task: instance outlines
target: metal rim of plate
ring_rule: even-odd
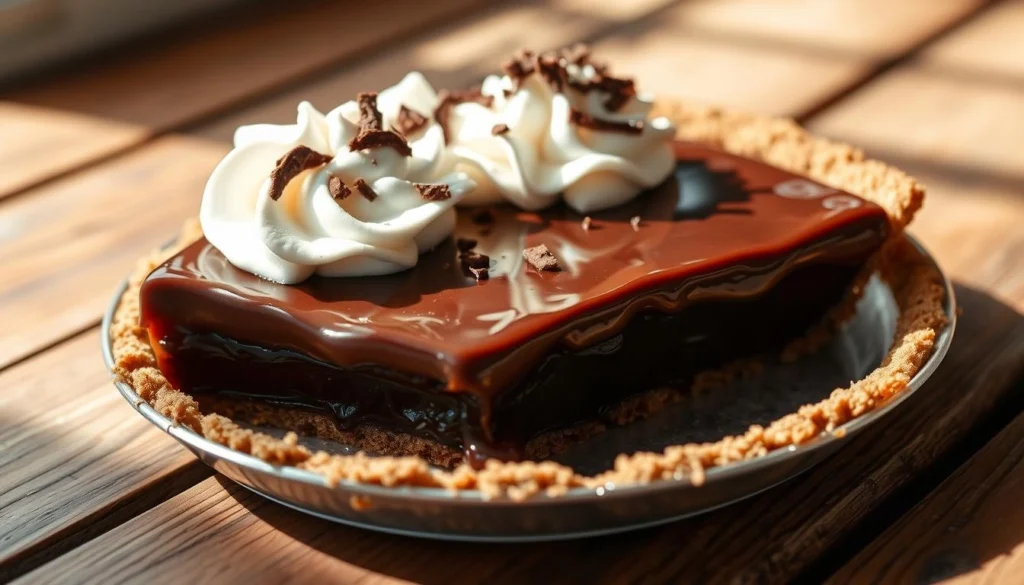
[[[479,492],[471,490],[449,491],[442,488],[390,487],[347,481],[329,487],[322,476],[295,467],[275,465],[213,442],[165,417],[141,400],[128,383],[115,379],[114,384],[122,396],[140,414],[196,454],[204,462],[237,483],[273,501],[314,516],[370,530],[407,536],[445,540],[484,542],[536,542],[604,535],[658,525],[716,509],[760,493],[813,467],[838,447],[840,441],[877,421],[906,401],[935,371],[950,347],[956,324],[956,304],[952,284],[921,244],[908,235],[912,244],[942,277],[945,292],[944,311],[949,323],[937,338],[934,350],[906,388],[886,404],[806,443],[773,451],[760,457],[709,469],[701,486],[693,486],[687,477],[617,487],[609,484],[602,488],[574,488],[559,496],[537,495],[523,502],[486,498]],[[668,513],[632,512],[644,508],[637,503],[656,498],[679,498],[682,491],[711,497],[709,501],[681,511],[670,504]],[[102,351],[107,368],[114,368],[110,331],[113,315],[128,285],[127,278],[118,288],[102,320]],[[548,517],[567,507],[574,508],[575,521],[567,517],[568,528],[563,530],[546,525]],[[516,519],[507,528],[489,526],[488,516],[500,510]],[[740,479],[764,476],[747,490],[730,487]],[[579,520],[580,516],[600,507],[597,521]],[[379,503],[399,504],[386,508],[386,514],[373,513]],[[454,515],[455,524],[446,521]]]

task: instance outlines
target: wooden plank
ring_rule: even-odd
[[[847,1],[791,0],[768,2],[757,0],[697,0],[681,5],[678,15],[679,23],[688,30],[719,34],[741,44],[773,47],[783,45],[813,52],[840,54],[878,60],[890,59],[902,54],[937,31],[960,20],[983,4],[986,0],[959,0],[937,3],[932,0],[871,0]]]
[[[158,246],[175,232],[183,219],[196,213],[207,176],[227,148],[221,145],[180,137],[167,137],[118,161],[72,179],[61,180],[28,197],[9,200],[0,210],[0,273],[5,274],[0,290],[0,322],[5,324],[5,334],[0,340],[0,368],[75,332],[96,324],[118,281],[125,276],[140,252]]]
[[[601,56],[617,66],[615,70],[635,76],[640,87],[654,95],[696,100],[768,114],[794,116],[832,96],[862,76],[877,60],[891,57],[980,6],[979,0],[952,0],[923,18],[917,14],[928,0],[914,0],[903,10],[885,12],[866,9],[856,0],[832,1],[829,10],[811,9],[822,4],[809,0],[756,0],[756,10],[736,0],[668,5],[647,0],[642,11],[635,3],[596,3],[585,0],[561,0],[542,6],[527,5],[480,18],[454,31],[423,39],[422,43],[387,52],[385,58],[347,66],[334,75],[196,130],[200,135],[227,141],[237,125],[262,121],[284,122],[294,118],[294,104],[305,98],[322,108],[333,107],[340,99],[366,87],[361,80],[382,80],[383,84],[395,83],[408,70],[421,70],[439,87],[456,86],[492,73],[502,58],[524,43],[541,50],[577,39],[590,41]],[[792,47],[788,40],[793,30],[778,29],[772,38],[754,43],[740,42],[721,25],[728,21],[745,34],[759,22],[761,13],[776,14],[775,25],[788,21],[817,46]],[[855,41],[843,40],[850,14],[858,15]],[[721,10],[730,15],[728,20],[708,20]],[[613,15],[623,24],[608,28]],[[846,51],[852,42],[863,51]]]
[[[811,130],[865,147],[871,155],[901,166],[929,186],[929,199],[912,227],[955,278],[993,290],[1019,309],[1024,309],[1024,232],[1019,227],[1024,219],[1024,141],[1024,103],[1019,82],[1024,75],[1024,36],[1003,34],[1008,21],[1019,30],[1024,26],[1024,3],[1018,1],[999,5],[958,34],[947,37],[914,60],[873,83],[810,122]],[[970,73],[1000,70],[1007,75],[981,76]],[[1016,69],[1011,71],[1006,55],[1015,56]]]
[[[83,526],[109,523],[111,514],[122,521],[132,516],[124,512],[146,509],[175,489],[184,489],[210,473],[192,454],[176,445],[175,441],[137,415],[111,387],[109,375],[97,354],[98,330],[94,328],[55,349],[0,373],[0,478],[0,580],[41,547],[68,538],[73,545],[75,535]],[[184,486],[174,479],[185,475]]]
[[[449,583],[600,582],[785,582],[794,576],[884,498],[954,444],[1005,393],[1007,386],[1024,372],[1024,320],[1010,308],[978,290],[962,287],[959,291],[966,314],[957,342],[932,382],[886,420],[851,440],[836,457],[776,490],[702,517],[625,535],[539,545],[481,545],[414,540],[348,528],[311,518],[260,498],[220,478],[212,478],[25,576],[23,583],[47,582],[71,571],[83,582],[142,581],[280,583],[301,567],[302,578],[315,582],[387,582],[431,580]],[[243,553],[245,562],[224,562]]]
[[[0,319],[12,318],[38,303],[37,317],[55,309],[62,315],[37,328],[29,318],[18,325],[24,342],[0,347],[0,361],[16,359],[93,323],[115,281],[142,250],[172,234],[179,220],[196,210],[204,178],[227,147],[182,137],[168,137],[132,154],[104,164],[73,179],[61,180],[0,207],[0,272],[20,276],[0,286],[0,309],[8,311]],[[419,561],[407,563],[413,567],[424,566],[443,575],[456,566],[478,568],[509,581],[545,576],[547,568],[561,563],[556,553],[578,562],[560,568],[566,578],[582,569],[594,577],[615,570],[627,576],[646,567],[664,567],[666,577],[688,578],[692,556],[675,561],[681,541],[694,541],[693,550],[715,550],[717,556],[709,557],[725,572],[737,570],[743,557],[763,563],[751,569],[754,575],[790,574],[834,540],[878,501],[878,497],[902,482],[956,439],[956,433],[925,433],[929,428],[909,423],[899,427],[908,434],[885,438],[884,444],[907,444],[914,436],[925,453],[916,459],[912,452],[899,460],[908,464],[878,471],[865,482],[864,476],[885,454],[861,446],[839,466],[829,467],[841,486],[856,485],[856,490],[836,489],[819,494],[824,475],[816,475],[818,483],[801,483],[800,496],[810,504],[803,511],[784,507],[777,512],[775,499],[759,499],[717,523],[707,519],[619,539],[601,540],[607,559],[590,567],[583,562],[589,555],[581,548],[569,545],[546,552],[528,547],[463,548],[460,558],[445,545],[408,546],[410,542],[353,531],[338,533],[339,529],[292,514],[271,527],[310,526],[318,533],[296,532],[291,543],[247,531],[225,546],[251,546],[266,542],[272,551],[283,547],[286,554],[271,556],[253,566],[292,570],[296,558],[342,557],[365,541],[373,545],[348,565],[369,565],[372,571],[385,572],[395,565],[393,550],[405,549]],[[388,84],[410,67],[400,59],[412,55],[428,66],[428,74],[441,76],[438,84],[461,85],[485,72],[475,60],[467,66],[459,66],[469,39],[475,39],[474,47],[493,37],[500,40],[490,51],[499,56],[521,43],[524,31],[536,31],[538,43],[559,44],[577,35],[602,39],[606,47],[627,46],[605,36],[601,23],[609,15],[627,14],[630,19],[644,21],[625,7],[597,13],[601,18],[576,10],[587,17],[551,19],[549,13],[515,5],[504,9],[519,20],[507,20],[488,15],[455,29],[439,33],[413,51],[400,46],[357,68],[347,68],[337,77],[315,87],[324,108],[376,79]],[[976,330],[974,334],[991,336],[993,346],[1000,348],[995,362],[984,361],[981,346],[972,346],[961,362],[965,365],[947,376],[956,382],[958,373],[989,375],[985,387],[968,392],[958,405],[942,413],[951,429],[965,428],[990,408],[1004,391],[1007,362],[1020,357],[1020,331],[1009,328],[1004,306],[985,295],[965,288],[969,310],[1003,325]],[[779,529],[772,541],[745,552],[738,547],[751,545],[738,537],[750,517],[761,517]],[[255,109],[240,116],[262,121],[288,120],[298,95],[286,95],[260,112]],[[79,550],[92,550],[131,529],[147,547],[155,538],[133,521]],[[236,507],[223,508],[228,519],[220,526],[249,525],[250,514]],[[202,490],[188,492],[170,502],[194,504],[219,499]],[[196,571],[219,570],[223,562],[198,550]],[[74,234],[76,245],[56,252],[50,243]],[[634,566],[628,555],[639,557],[650,549],[650,565]],[[186,547],[205,548],[186,533],[176,532]],[[524,554],[524,564],[508,563],[509,550]],[[47,564],[34,579],[59,575]],[[262,502],[254,510],[268,509],[288,515],[286,511]],[[239,495],[226,498],[228,504],[252,502]],[[97,511],[85,504],[77,512],[88,517]],[[793,87],[775,88],[775,93],[800,94]],[[195,537],[216,539],[218,535],[200,531]],[[817,511],[834,509],[824,522]],[[782,536],[800,531],[803,537],[789,539]],[[225,129],[210,129],[212,135],[224,136]],[[450,40],[449,36],[462,34],[461,43]],[[857,460],[851,469],[844,466],[850,458]],[[809,542],[803,527],[811,525]],[[160,575],[148,572],[144,577],[158,579]],[[653,8],[656,21],[664,12]],[[622,34],[641,29],[624,27]],[[124,456],[116,449],[109,457]],[[383,77],[363,76],[374,71]],[[123,575],[136,575],[134,567]],[[39,492],[26,498],[46,496]],[[589,29],[582,24],[598,23]],[[107,570],[94,564],[101,573]]]
[[[859,554],[831,579],[829,583],[929,583],[1010,585],[1019,583],[1024,571],[1024,507],[1020,503],[1020,496],[1024,489],[1024,414],[1022,414],[907,515]]]
[[[252,4],[208,18],[206,23],[182,29],[148,44],[136,44],[104,59],[74,66],[36,82],[0,93],[0,198],[58,174],[139,143],[149,137],[245,101],[380,44],[454,17],[484,4],[478,0],[398,0],[386,3],[308,1]]]

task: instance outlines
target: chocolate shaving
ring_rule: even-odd
[[[468,250],[460,253],[459,257],[463,270],[471,274],[478,281],[489,279],[489,268],[490,260],[489,256]]]
[[[288,183],[303,171],[321,166],[331,161],[332,157],[315,151],[305,146],[300,145],[293,148],[278,160],[275,167],[271,172],[270,177],[269,196],[275,201],[279,199]]]
[[[544,244],[524,249],[522,253],[525,260],[538,271],[560,271],[561,267],[555,257]]]
[[[548,53],[542,55],[537,58],[536,66],[539,73],[555,92],[562,92],[568,81],[568,74],[565,67],[565,62],[556,55]]]
[[[641,224],[641,220],[640,216],[634,216],[630,219],[630,223],[634,231],[639,231],[639,227]]]
[[[416,183],[414,186],[422,198],[428,201],[441,201],[450,199],[451,195],[450,189],[447,184],[424,184]]]
[[[461,253],[465,253],[471,250],[476,247],[478,243],[477,240],[470,238],[456,238],[456,247]]]
[[[581,222],[581,226],[584,231],[589,231],[592,226],[592,218],[589,216],[585,216]]]
[[[479,86],[465,90],[458,91],[448,90],[441,90],[438,94],[439,103],[434,112],[434,119],[441,127],[446,144],[450,141],[450,137],[448,125],[452,108],[457,104],[470,102],[477,103],[489,108],[493,103],[493,96],[483,96]]]
[[[601,131],[618,132],[628,134],[638,134],[642,133],[644,126],[644,122],[639,120],[618,121],[596,118],[587,114],[571,108],[570,113],[570,122],[580,127]]]
[[[383,131],[382,116],[377,107],[377,100],[378,94],[374,92],[357,93],[357,102],[360,115],[359,124],[362,131]]]
[[[401,104],[396,122],[398,131],[403,135],[407,137],[417,132],[425,126],[428,121],[427,117]]]
[[[492,127],[491,131],[492,135],[499,136],[497,135],[502,135],[506,133],[510,130],[508,125],[504,124],[497,124]]]
[[[630,99],[636,95],[634,80],[602,75],[599,79],[589,85],[608,94],[603,104],[610,112],[618,112]]]
[[[351,194],[351,189],[344,183],[340,177],[331,174],[328,179],[328,190],[332,197],[333,198],[338,201],[345,199]]]
[[[373,202],[378,196],[371,186],[361,178],[355,180],[354,185],[361,195],[363,195],[368,201]]]
[[[562,58],[571,63],[581,66],[590,63],[591,50],[589,46],[584,43],[576,43],[574,45],[560,49],[559,53]]]
[[[531,50],[523,49],[518,52],[502,65],[503,70],[518,88],[521,81],[533,73],[536,69],[535,62],[535,55]]]
[[[556,92],[562,92],[568,86],[582,93],[598,90],[607,94],[603,104],[610,111],[615,112],[620,110],[630,99],[636,95],[634,83],[631,79],[616,78],[607,74],[607,65],[592,60],[590,48],[584,44],[580,43],[558,50],[548,51],[538,55],[526,50],[520,51],[504,64],[503,69],[512,81],[514,90],[518,90],[529,75],[537,71]],[[596,75],[593,79],[581,79],[570,74],[569,65],[580,67],[590,66]]]
[[[360,114],[359,124],[360,128],[358,135],[349,142],[349,148],[353,151],[384,147],[392,147],[400,154],[404,156],[411,156],[411,149],[405,139],[398,133],[388,130],[384,130],[381,114],[377,108],[377,93],[358,93],[357,98]]]

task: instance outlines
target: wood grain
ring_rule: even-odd
[[[174,136],[162,139],[113,163],[106,163],[89,172],[50,184],[27,197],[10,200],[0,207],[0,272],[5,276],[0,284],[0,322],[5,324],[6,334],[0,338],[0,368],[68,335],[95,325],[119,280],[125,276],[142,251],[155,248],[175,233],[184,218],[196,213],[207,176],[227,149],[221,145]]]
[[[726,583],[785,582],[832,545],[867,512],[951,446],[1004,396],[1008,385],[1024,372],[1024,317],[981,291],[961,286],[959,292],[965,312],[975,317],[964,321],[955,346],[931,382],[881,424],[850,440],[840,453],[812,471],[771,492],[702,517],[625,535],[542,545],[479,545],[425,541],[376,534],[320,521],[266,501],[219,478],[210,479],[25,576],[25,582],[46,582],[72,570],[84,582],[156,581],[244,581],[253,585],[285,581],[301,567],[302,578],[317,582],[393,582],[405,580],[427,583],[622,582],[673,582]],[[230,562],[240,550],[248,551],[243,562]]]
[[[121,512],[143,500],[154,490],[165,493],[169,478],[192,466],[189,475],[193,481],[211,473],[187,451],[135,413],[111,387],[110,377],[98,355],[98,330],[94,328],[54,349],[0,373],[0,475],[0,580],[22,560],[44,545],[66,537],[88,524],[94,524],[117,508]]]
[[[855,79],[872,59],[889,58],[976,5],[957,0],[918,18],[910,12],[873,10],[851,34],[840,30],[855,1],[833,2],[835,15],[769,23],[756,44],[733,42],[761,16],[747,2],[728,0],[720,6],[735,6],[730,30],[704,2],[671,7],[667,2],[609,3],[563,0],[546,9],[527,3],[508,5],[385,49],[372,58],[338,67],[332,74],[261,101],[252,92],[273,92],[292,80],[255,73],[258,89],[218,87],[213,109],[198,109],[191,97],[160,86],[161,78],[133,65],[110,65],[111,77],[143,75],[156,87],[138,87],[150,112],[189,101],[192,111],[160,119],[165,129],[220,111],[239,111],[194,129],[195,137],[170,136],[0,204],[0,320],[7,334],[0,339],[0,368],[81,330],[86,333],[0,373],[0,542],[9,562],[0,564],[0,578],[36,567],[52,552],[82,545],[24,578],[25,582],[168,580],[245,578],[258,583],[294,579],[296,566],[324,581],[522,582],[527,581],[777,581],[793,576],[841,538],[884,498],[949,449],[967,429],[999,405],[1024,363],[1024,326],[1015,307],[1024,306],[1019,176],[1009,153],[1014,135],[993,121],[1020,112],[1001,84],[1014,66],[1004,57],[986,70],[982,50],[960,51],[986,37],[973,32],[977,26],[1000,28],[987,16],[908,66],[879,81],[921,100],[887,89],[883,100],[873,96],[874,83],[814,122],[823,132],[867,140],[870,151],[927,176],[934,192],[915,230],[964,283],[958,289],[966,315],[954,350],[934,380],[889,425],[857,438],[835,459],[785,488],[706,517],[627,536],[537,547],[449,545],[370,534],[303,517],[213,478],[155,506],[194,478],[171,482],[193,459],[123,405],[101,373],[93,326],[114,285],[141,252],[172,234],[182,218],[195,212],[205,178],[228,147],[222,141],[239,122],[290,120],[297,100],[307,97],[325,109],[366,86],[385,86],[410,68],[422,68],[439,85],[463,85],[491,70],[499,57],[525,42],[542,48],[581,38],[595,41],[627,70],[636,68],[643,84],[690,84],[668,93],[744,105],[767,112],[797,113]],[[36,114],[40,145],[45,141],[52,112],[84,112],[86,122],[120,121],[131,145],[146,109],[102,112],[110,86],[74,76],[60,79],[14,108]],[[922,90],[951,55],[970,54],[955,70],[985,71],[996,99],[950,84]],[[92,89],[80,110],[52,101],[65,78]],[[47,418],[51,406],[71,401],[70,415],[58,423]],[[302,61],[307,73],[335,62]],[[218,47],[217,34],[200,32],[208,47]],[[915,107],[931,107],[932,118],[918,120]],[[93,155],[64,155],[73,167]],[[176,71],[171,56],[154,64]],[[750,73],[745,77],[722,75],[739,67]],[[771,0],[780,9],[803,2]],[[8,158],[0,139],[0,172]],[[81,147],[67,128],[70,150]],[[240,101],[260,103],[239,112]],[[940,95],[960,91],[950,104]],[[952,141],[958,156],[944,153]],[[955,107],[963,97],[971,108]]]
[[[220,13],[195,26],[181,28],[177,34],[75,66],[31,84],[0,93],[0,197],[131,146],[151,136],[238,104],[381,44],[484,5],[478,0],[435,0],[429,3],[412,0],[395,0],[384,3],[301,1],[282,3],[249,4],[228,14]],[[357,21],[361,26],[344,26]]]
[[[1007,70],[1005,55],[1015,55],[1017,64],[1024,62],[1024,35],[1004,35],[1005,22],[1014,20],[1019,31],[1024,29],[1024,2],[1013,2],[997,6],[962,31],[937,43],[912,61],[871,84],[808,123],[813,131],[862,146],[873,156],[900,166],[923,181],[929,188],[927,203],[912,227],[950,273],[965,282],[984,287],[1024,310],[1024,207],[1024,98],[1019,83],[1004,76],[965,79],[962,66],[978,71]],[[980,48],[988,37],[1000,44],[988,46],[988,62]],[[1024,79],[1024,66],[1017,66],[1017,73]]]
[[[919,505],[852,560],[831,579],[829,583],[904,583],[911,585],[927,583],[1012,585],[1019,583],[1024,571],[1024,508],[1019,501],[1024,489],[1024,414],[1022,414],[952,476],[944,482]]]

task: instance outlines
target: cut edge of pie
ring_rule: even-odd
[[[399,450],[426,456],[338,455],[306,449],[292,431],[281,439],[245,428],[215,411],[204,414],[192,397],[172,387],[157,366],[146,330],[139,325],[139,286],[157,265],[202,235],[197,220],[187,221],[173,246],[153,252],[140,260],[116,309],[110,332],[115,363],[114,373],[160,414],[216,443],[275,464],[296,466],[322,475],[331,486],[346,480],[386,486],[417,486],[480,491],[486,498],[503,497],[519,500],[541,493],[556,497],[573,487],[621,486],[672,478],[688,478],[695,486],[703,483],[706,469],[767,454],[777,449],[808,442],[824,432],[840,433],[839,426],[877,408],[905,389],[933,351],[940,331],[947,324],[942,278],[901,233],[924,201],[924,188],[914,178],[882,162],[868,159],[858,148],[812,136],[792,120],[766,117],[667,100],[656,105],[656,114],[668,116],[678,127],[678,138],[701,142],[805,176],[877,203],[888,213],[894,230],[890,239],[861,272],[845,301],[833,308],[820,325],[787,346],[782,357],[787,360],[814,350],[851,315],[864,283],[875,272],[890,284],[901,310],[893,343],[879,367],[858,381],[765,426],[753,425],[742,435],[725,437],[716,442],[670,446],[663,451],[619,455],[610,471],[586,477],[557,462],[489,462],[480,470],[463,463],[451,470],[437,469],[427,461],[443,462],[445,454],[430,441],[373,429],[356,431],[337,437],[372,451]],[[749,358],[699,375],[688,390],[656,391],[636,396],[613,410],[609,423],[622,424],[654,412],[683,394],[708,389],[758,370],[758,360]],[[236,405],[234,414],[249,421],[288,428],[330,424],[304,412],[298,421],[290,411],[252,406],[244,413]],[[529,454],[541,459],[565,445],[601,431],[599,422],[541,436],[530,445]]]

